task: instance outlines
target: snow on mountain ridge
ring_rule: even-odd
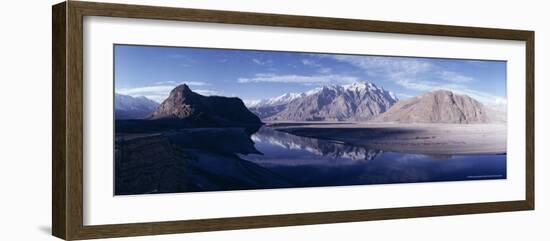
[[[274,105],[277,104],[284,104],[290,102],[295,99],[300,97],[304,96],[304,93],[287,93],[269,100],[267,103],[268,104]]]
[[[386,91],[383,87],[379,87],[374,84],[370,82],[365,81],[363,82],[355,82],[351,84],[345,85],[343,86],[346,90],[351,91],[361,92],[364,91],[379,92],[383,93],[387,92],[390,98],[396,101],[398,100],[394,93],[390,91]]]
[[[264,99],[256,101],[252,101],[248,103],[248,107],[258,107],[276,105],[286,104],[290,102],[295,99],[302,97],[306,95],[305,93],[295,93],[291,92],[293,93],[286,93],[282,95],[275,97],[267,99]]]
[[[298,121],[309,120],[362,120],[369,119],[376,115],[383,112],[399,100],[390,92],[378,87],[372,83],[365,81],[363,82],[357,82],[346,85],[326,85],[301,93],[290,93],[270,99],[264,100],[253,106],[249,106],[253,112],[263,119],[268,120],[294,120]]]

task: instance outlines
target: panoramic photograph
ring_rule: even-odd
[[[478,60],[296,52],[132,45],[115,44],[114,49],[114,195],[124,195],[318,187],[506,179],[507,132],[506,61]]]

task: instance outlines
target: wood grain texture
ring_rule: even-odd
[[[529,210],[528,204],[523,201],[511,201],[509,202],[502,202],[471,204],[448,205],[381,209],[309,213],[244,217],[211,219],[147,223],[85,226],[78,238],[83,239],[134,236],[167,234],[197,232],[224,230],[243,229],[288,226],[365,221],[395,219],[427,217],[438,216],[456,215],[510,211]]]
[[[173,8],[101,3],[70,1],[53,6],[53,56],[53,140],[52,163],[53,167],[52,188],[52,229],[55,236],[68,240],[163,234],[222,230],[317,224],[422,217],[527,210],[534,210],[534,32],[530,31],[407,23],[299,16]],[[220,23],[288,27],[409,34],[494,39],[517,40],[526,42],[527,127],[526,132],[526,189],[525,200],[515,200],[499,202],[361,210],[276,215],[144,223],[88,226],[83,226],[83,64],[83,16],[101,16]]]
[[[534,76],[535,70],[535,32],[530,32],[525,40],[526,42],[526,161],[526,201],[529,205],[531,210],[535,208],[535,160],[534,162],[535,149],[535,84]]]
[[[461,37],[482,38],[516,40],[525,40],[529,35],[531,31],[488,28],[457,26],[381,21],[334,18],[326,17],[304,16],[273,14],[244,12],[209,10],[176,8],[152,6],[117,4],[86,2],[77,2],[73,1],[72,3],[82,9],[83,14],[89,16],[100,16],[168,20],[191,21],[197,22],[220,23],[266,26],[292,27],[336,30],[359,31],[424,35]]]
[[[66,23],[65,19],[66,3],[60,3],[52,7],[52,234],[57,237],[66,238],[66,182],[66,167],[65,150],[66,144],[65,140],[66,128],[65,116],[66,104],[65,94],[66,90],[65,82],[66,78],[66,73],[65,69],[66,63]]]
[[[68,239],[77,239],[81,230],[83,229],[83,21],[83,16],[78,6],[68,1],[67,12],[67,89],[66,95],[67,101],[67,113],[66,156],[67,160],[66,167],[68,171],[67,174],[67,207]]]

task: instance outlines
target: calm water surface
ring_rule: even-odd
[[[439,155],[435,156],[390,152],[365,148],[332,141],[301,137],[272,129],[268,127],[263,127],[252,135],[240,128],[199,128],[168,131],[152,135],[148,134],[138,138],[128,135],[128,141],[119,135],[115,147],[115,195],[158,193],[193,192],[239,190],[357,185],[450,181],[497,179],[506,179],[506,155]]]
[[[291,180],[299,186],[307,187],[314,186],[325,186],[402,183],[493,179],[506,179],[506,155],[429,155],[388,152],[381,150],[376,150],[325,140],[301,137],[282,132],[276,131],[268,127],[263,127],[251,136],[255,147],[261,154],[238,155],[243,159],[255,163]]]

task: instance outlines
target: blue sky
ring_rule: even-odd
[[[238,96],[246,102],[278,96],[290,92],[303,92],[323,85],[336,84],[347,84],[360,81],[368,81],[395,93],[400,100],[438,89],[446,89],[462,94],[466,94],[486,104],[506,104],[506,61],[489,61],[425,58],[305,53],[264,51],[147,46],[115,45],[115,88],[117,93],[135,96],[143,96],[161,102],[175,86],[186,82],[192,90],[205,95]]]

